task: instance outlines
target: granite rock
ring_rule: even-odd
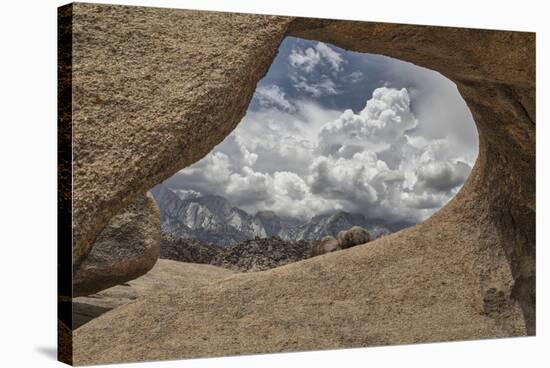
[[[158,183],[202,157],[231,132],[245,112],[258,80],[265,74],[284,36],[294,36],[327,42],[351,51],[376,53],[398,58],[440,72],[454,82],[472,112],[479,134],[479,156],[471,174],[460,192],[444,207],[425,222],[369,243],[262,272],[240,274],[198,288],[175,288],[166,293],[143,298],[98,317],[74,332],[74,361],[79,364],[273,352],[533,335],[535,331],[535,35],[530,33],[237,14],[85,4],[73,4],[73,123],[75,232],[74,259],[77,269],[92,249],[94,241],[112,217]],[[497,298],[487,299],[490,290],[498,290]]]
[[[111,219],[107,226],[97,238],[91,251],[73,275],[73,296],[81,296],[91,294],[134,279],[148,272],[155,264],[159,257],[160,247],[160,226],[159,211],[154,200],[148,192],[147,195],[139,197],[136,201],[119,214]]]

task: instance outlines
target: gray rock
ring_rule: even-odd
[[[223,248],[219,246],[213,245],[196,239],[186,238],[179,238],[167,233],[162,233],[161,238],[160,258],[183,262],[202,264],[209,264],[219,253],[223,252]]]
[[[134,279],[148,272],[155,264],[159,257],[160,245],[160,227],[159,212],[155,202],[149,193],[141,197],[111,220],[95,242],[91,251],[74,274],[73,283],[73,296],[79,296],[88,295]]]
[[[269,238],[247,240],[228,247],[220,248],[221,252],[214,257],[210,264],[242,272],[250,272],[263,271],[303,260],[309,258],[312,254],[312,249],[314,242],[309,240],[291,241],[284,240],[277,236]]]
[[[337,236],[337,239],[341,249],[346,249],[358,245],[366,243],[372,240],[371,236],[367,230],[361,227],[357,226],[353,226],[353,227],[347,230],[339,232]]]

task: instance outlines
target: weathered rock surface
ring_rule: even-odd
[[[346,249],[357,245],[364,244],[372,240],[369,232],[365,229],[357,226],[353,226],[353,227],[347,230],[343,230],[337,234],[337,240],[341,249]]]
[[[95,239],[113,216],[155,185],[204,156],[234,129],[245,113],[257,82],[266,72],[276,53],[290,19],[266,16],[209,12],[81,4],[74,4],[66,8],[73,11],[72,34],[73,171],[74,229],[73,263],[78,267],[90,250]]]
[[[160,227],[159,212],[153,197],[149,193],[139,198],[118,215],[111,219],[107,226],[97,238],[91,251],[74,274],[73,279],[73,296],[79,296],[92,294],[136,278],[148,272],[155,264],[159,256],[160,246]]]
[[[503,305],[508,314],[505,323],[486,314],[483,299],[476,303],[477,293],[470,284],[474,278],[463,273],[465,261],[472,268],[472,259],[448,233],[433,231],[429,222],[426,229],[431,236],[440,235],[441,245],[419,253],[416,244],[424,244],[423,235],[406,230],[367,244],[309,259],[263,272],[238,274],[203,287],[179,289],[138,300],[93,320],[75,331],[75,357],[77,363],[174,358],[312,349],[327,349],[436,341],[525,335],[525,328],[519,307]],[[450,251],[457,252],[456,257],[448,257]]]
[[[58,360],[65,362],[68,364],[73,364],[73,342],[72,329],[67,326],[64,322],[58,319],[58,347],[57,354]]]
[[[150,271],[144,275],[127,283],[113,287],[92,295],[80,297],[73,299],[73,330],[111,310],[146,296],[169,291],[174,289],[189,288],[196,288],[232,275],[233,272],[222,268],[206,265],[199,265],[160,259]]]
[[[251,272],[262,271],[305,259],[312,256],[312,248],[316,242],[307,240],[297,241],[287,241],[278,237],[260,238],[245,241],[226,247],[212,245],[195,239],[181,238],[176,238],[169,234],[162,234],[161,251],[161,258],[169,259],[177,261],[204,264],[209,264],[241,272]]]
[[[342,249],[337,239],[332,236],[325,236],[316,244],[313,246],[312,251],[312,255],[314,256],[321,255],[327,253],[328,253]]]
[[[184,238],[178,238],[170,234],[162,233],[161,238],[160,258],[183,262],[203,264],[210,264],[212,260],[224,249],[219,246],[212,245],[196,239]]]
[[[372,240],[371,236],[367,230],[358,226],[354,226],[349,229],[338,232],[337,237],[327,236],[323,237],[318,243],[313,246],[312,251],[312,255],[319,255],[353,247],[359,245],[364,244]]]
[[[535,333],[535,35],[528,33],[324,20],[83,4],[73,6],[73,113],[75,263],[78,268],[109,219],[150,188],[205,155],[233,129],[243,115],[256,84],[268,68],[284,35],[321,40],[352,51],[384,54],[436,70],[453,80],[470,108],[479,131],[479,157],[465,186],[445,207],[422,224],[359,246],[258,273],[239,274],[214,283],[193,288],[181,287],[122,306],[91,321],[74,332],[74,361],[81,364],[284,351],[527,335]]]
[[[287,241],[276,236],[269,238],[259,238],[245,241],[223,249],[213,259],[210,263],[217,266],[243,272],[253,272],[262,271],[285,265],[291,263],[310,258],[312,254],[312,247],[316,242],[311,240]]]

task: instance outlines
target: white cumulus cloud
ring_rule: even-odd
[[[290,64],[294,67],[301,69],[307,73],[311,73],[319,64],[327,64],[334,72],[338,72],[342,70],[342,65],[345,61],[340,54],[322,42],[318,42],[314,47],[309,47],[304,50],[300,49],[292,49],[288,58]]]
[[[321,108],[309,102],[295,101],[293,111],[283,111],[272,105],[258,112],[249,112],[237,130],[201,161],[183,170],[171,180],[171,186],[203,193],[223,195],[236,205],[249,211],[272,210],[284,216],[310,217],[319,213],[341,209],[360,213],[372,218],[391,218],[395,220],[421,220],[448,201],[468,176],[471,166],[446,149],[448,145],[445,139],[427,139],[406,134],[420,123],[410,109],[411,102],[408,90],[382,87],[375,90],[363,109],[357,113],[347,110],[339,113]]]
[[[290,111],[294,111],[294,107],[292,103],[286,98],[285,93],[279,86],[271,84],[267,86],[259,86],[256,90],[254,96],[262,107],[269,107],[273,106],[278,108],[282,110]]]
[[[336,95],[342,92],[334,79],[339,73],[343,71],[343,66],[346,62],[342,55],[324,43],[318,42],[315,46],[304,49],[298,48],[293,48],[288,56],[288,60],[290,64],[294,69],[289,76],[295,89],[317,98],[328,95]],[[360,72],[355,72],[346,77],[358,80]]]
[[[343,156],[349,155],[361,150],[367,149],[371,151],[378,152],[389,149],[395,142],[402,138],[404,133],[418,124],[417,120],[410,110],[410,99],[406,89],[399,90],[383,87],[375,90],[372,97],[367,103],[364,109],[357,114],[350,110],[346,110],[339,118],[326,124],[321,128],[319,145],[322,152],[326,154],[337,154]]]

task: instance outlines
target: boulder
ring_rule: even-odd
[[[357,226],[353,226],[353,227],[347,230],[340,231],[337,235],[338,242],[341,249],[346,249],[358,245],[366,243],[372,240],[371,236],[367,230],[361,227]]]
[[[338,240],[332,236],[325,236],[316,244],[312,247],[312,256],[316,256],[342,249],[339,244]]]
[[[148,272],[155,264],[159,257],[160,247],[160,224],[159,211],[151,194],[147,193],[139,198],[118,215],[111,219],[107,226],[98,237],[90,253],[75,271],[73,279],[73,297],[82,296],[92,294],[114,286],[134,279]]]

